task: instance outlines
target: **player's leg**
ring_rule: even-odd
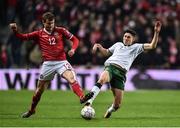
[[[44,91],[47,87],[49,85],[50,81],[45,81],[39,80],[37,86],[37,87],[32,98],[32,101],[31,106],[28,112],[23,113],[22,116],[23,118],[27,118],[31,116],[31,115],[35,113],[35,110],[37,105],[41,98],[41,96]]]
[[[76,95],[80,98],[84,97],[84,95],[83,91],[81,87],[77,81],[75,77],[75,75],[74,71],[70,70],[67,70],[63,72],[62,77],[67,80],[69,84],[70,84],[73,91]]]
[[[73,91],[80,99],[80,103],[82,103],[84,99],[88,100],[89,99],[92,97],[92,94],[84,96],[84,95],[83,91],[81,87],[76,79],[76,75],[72,67],[68,61],[61,61],[58,66],[56,72],[58,73],[70,83],[68,84],[70,84]]]
[[[53,79],[56,72],[55,73],[54,64],[53,62],[44,62],[41,69],[39,79],[37,85],[37,87],[34,93],[32,100],[31,107],[29,111],[23,114],[22,115],[23,118],[27,118],[31,116],[31,115],[35,113],[35,109],[37,105],[40,100],[42,94],[49,84],[52,79]]]
[[[116,88],[112,88],[111,90],[112,90],[114,96],[114,100],[112,105],[109,107],[104,116],[105,118],[109,118],[111,116],[112,112],[113,112],[117,111],[120,107],[123,99],[123,95],[124,91],[120,89]]]
[[[92,105],[93,102],[99,93],[102,86],[104,84],[110,81],[110,77],[109,72],[108,70],[104,70],[101,74],[99,79],[95,85],[95,87],[94,85],[92,89],[87,95],[93,92],[94,94],[92,98],[87,101],[88,100],[84,101],[87,102],[86,105]]]
[[[119,108],[123,98],[124,86],[126,85],[124,84],[126,80],[126,72],[123,71],[116,67],[112,65],[111,64],[112,72],[112,78],[110,82],[112,92],[113,92],[114,97],[114,101],[113,103],[106,112],[107,113],[103,116],[106,118],[108,118],[112,115],[110,114],[115,111]]]
[[[65,70],[67,71],[63,72],[62,77],[66,79],[69,83],[70,84],[73,91],[80,99],[80,103],[81,103],[85,102],[83,101],[86,100],[90,99],[93,95],[93,93],[90,94],[85,96],[84,95],[83,91],[81,87],[75,78],[76,78],[75,75],[74,71],[72,70]]]

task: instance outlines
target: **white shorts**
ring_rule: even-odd
[[[51,80],[53,79],[55,74],[57,73],[61,75],[67,70],[72,70],[73,72],[73,69],[70,63],[66,60],[62,61],[46,61],[43,63],[40,71],[39,80]]]

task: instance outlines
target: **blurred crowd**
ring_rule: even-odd
[[[142,54],[137,58],[132,67],[144,66],[150,68],[160,68],[173,69],[180,68],[180,0],[0,0],[0,14],[1,18],[0,23],[0,68],[26,68],[24,67],[37,68],[42,63],[40,50],[36,43],[31,41],[25,41],[23,42],[15,37],[13,33],[8,29],[8,24],[15,21],[18,25],[21,32],[24,33],[31,32],[42,27],[41,20],[41,16],[44,12],[49,11],[53,12],[56,17],[56,25],[65,27],[80,39],[80,43],[75,55],[71,58],[68,58],[72,65],[84,65],[88,66],[97,65],[103,65],[105,58],[98,51],[96,55],[92,54],[91,50],[94,43],[101,43],[106,49],[118,41],[122,41],[123,31],[128,28],[134,29],[138,33],[137,43],[143,43],[150,42],[153,36],[153,31],[154,21],[158,19],[162,21],[162,29],[159,40],[158,45],[156,49]],[[65,50],[69,49],[68,41]]]

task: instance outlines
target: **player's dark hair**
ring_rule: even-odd
[[[47,20],[51,21],[55,19],[55,18],[54,14],[50,12],[47,12],[43,14],[42,17],[42,21],[45,22]]]
[[[125,33],[129,33],[134,37],[136,37],[137,33],[133,30],[132,29],[128,29],[124,31],[124,35]]]

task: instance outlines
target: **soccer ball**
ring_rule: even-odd
[[[84,106],[82,110],[81,111],[81,115],[84,119],[89,120],[93,118],[94,118],[95,114],[95,110],[90,106]]]

